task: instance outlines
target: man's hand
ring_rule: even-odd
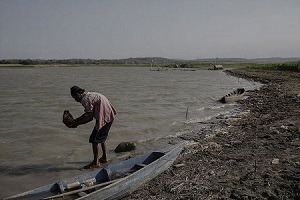
[[[69,128],[77,128],[78,125],[79,127],[79,125],[87,123],[93,120],[93,114],[92,112],[86,113],[85,113],[81,116],[76,119],[74,119],[72,115],[71,115],[68,110],[64,111],[63,120],[64,124]]]

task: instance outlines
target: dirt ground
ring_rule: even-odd
[[[193,145],[190,143],[172,167],[159,176],[143,186],[126,199],[244,199],[266,199],[271,200],[300,199],[300,73],[293,72],[261,71],[249,71],[240,70],[226,72],[232,75],[265,83],[260,90],[253,91],[250,97],[239,102],[240,111],[238,115],[233,117],[221,117],[219,124],[182,136],[183,140],[198,142]]]

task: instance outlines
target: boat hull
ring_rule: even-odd
[[[228,94],[224,96],[220,99],[218,100],[222,103],[230,103],[235,102],[244,98],[245,96],[245,89],[243,88],[238,88],[238,89],[233,91],[233,92]]]
[[[117,179],[113,183],[86,195],[82,197],[72,196],[72,199],[86,200],[101,199],[115,199],[123,197],[130,194],[143,184],[152,179],[170,167],[184,148],[184,142],[173,146],[170,146],[158,151],[148,153],[114,164],[108,166],[104,168],[93,171],[51,184],[12,196],[4,199],[6,200],[11,199],[40,199],[52,197],[59,195],[64,195],[68,190],[67,186],[76,183],[83,183],[87,180],[94,179],[99,185],[112,180]],[[114,172],[125,175],[125,176],[121,178],[113,177]]]
[[[184,146],[183,142],[181,145],[179,145],[171,151],[145,167],[130,175],[125,178],[102,189],[96,191],[78,199],[78,200],[82,200],[115,199],[121,198],[130,194],[134,192],[138,188],[147,182],[154,178],[167,169],[172,165],[182,150]]]

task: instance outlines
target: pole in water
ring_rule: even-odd
[[[187,107],[186,114],[186,121],[188,116],[188,111],[189,107]]]

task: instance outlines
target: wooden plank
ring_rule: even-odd
[[[122,179],[118,179],[110,181],[95,185],[89,187],[83,188],[76,190],[60,194],[45,198],[42,199],[45,200],[53,199],[57,198],[62,197],[69,195],[74,194],[81,192],[87,191],[88,190],[95,189],[97,188],[106,186],[121,180],[125,178],[120,178]]]

